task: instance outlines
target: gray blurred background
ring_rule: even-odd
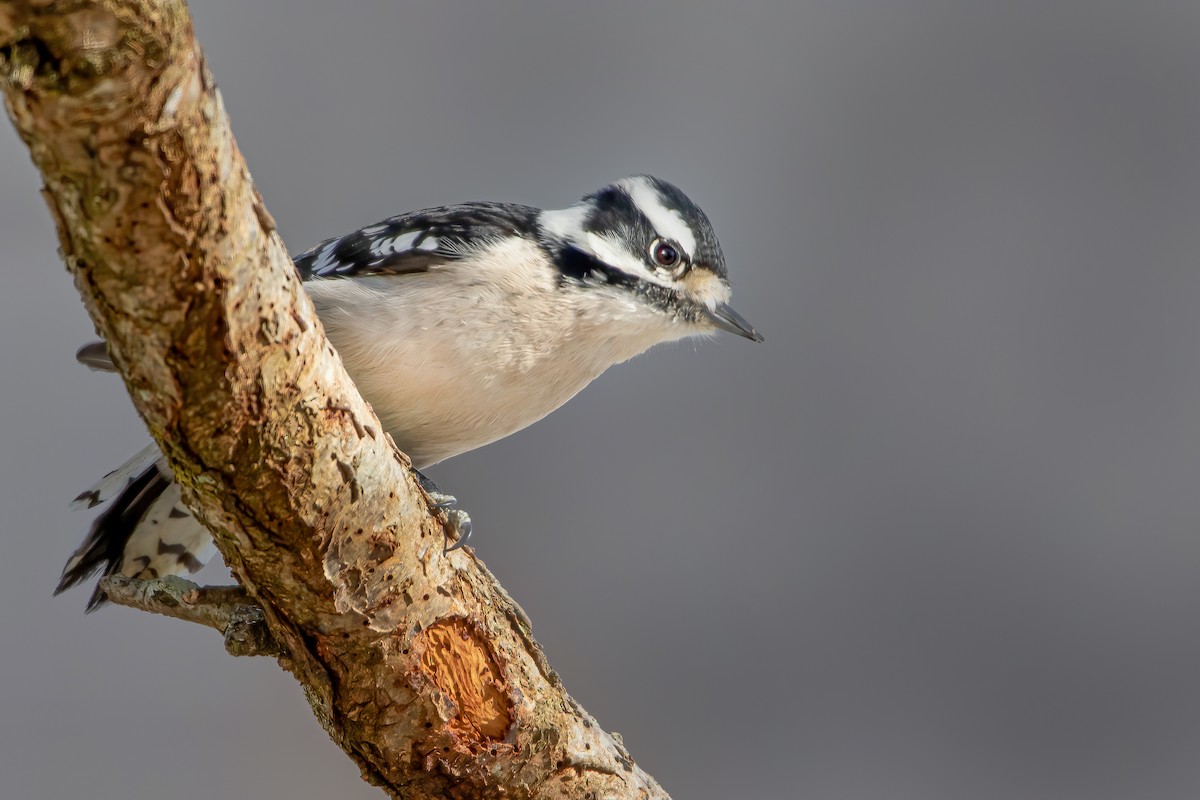
[[[709,213],[725,246],[738,309],[768,335],[760,347],[734,338],[662,348],[605,376],[562,410],[524,433],[431,471],[474,514],[477,552],[534,619],[535,632],[570,689],[677,798],[1200,798],[1200,7],[1196,3],[874,2],[357,3],[207,0],[193,10],[245,155],[291,250],[418,206],[494,198],[559,208],[613,178],[645,170],[677,182]],[[59,571],[89,522],[65,503],[146,441],[119,381],[76,366],[71,354],[92,330],[62,265],[28,156],[8,125],[0,125],[0,342],[0,796],[6,798],[379,798],[313,720],[297,686],[269,660],[229,659],[212,631],[117,608],[84,617],[85,590],[50,598]]]

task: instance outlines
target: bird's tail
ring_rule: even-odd
[[[73,587],[101,569],[103,575],[119,574],[142,579],[197,572],[215,552],[211,536],[191,515],[180,499],[180,492],[166,463],[155,446],[150,445],[119,468],[109,473],[72,502],[72,508],[91,508],[112,501],[94,521],[87,537],[65,566],[55,594]],[[91,612],[107,602],[103,591],[97,585],[86,608]]]

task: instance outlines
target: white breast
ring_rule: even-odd
[[[610,366],[637,355],[657,343],[700,332],[653,309],[622,289],[592,286],[564,293],[556,284],[555,275],[538,263],[540,252],[532,243],[514,241],[495,247],[484,261],[466,258],[417,274],[309,281],[306,285],[329,337],[364,397],[370,402],[387,430],[420,468],[507,436],[552,412]]]

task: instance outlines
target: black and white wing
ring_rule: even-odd
[[[532,237],[536,235],[538,210],[527,206],[499,203],[474,203],[433,208],[393,217],[344,236],[327,240],[293,259],[303,280],[385,274],[401,274],[427,271],[436,265],[460,259],[494,242],[515,236]]]

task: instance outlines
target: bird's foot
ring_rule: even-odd
[[[419,470],[414,469],[420,484],[433,502],[433,506],[444,513],[454,536],[447,535],[443,552],[448,553],[463,547],[471,537],[472,531],[472,522],[467,512],[456,508],[457,498],[443,491],[430,479]],[[451,537],[455,543],[450,545]]]

